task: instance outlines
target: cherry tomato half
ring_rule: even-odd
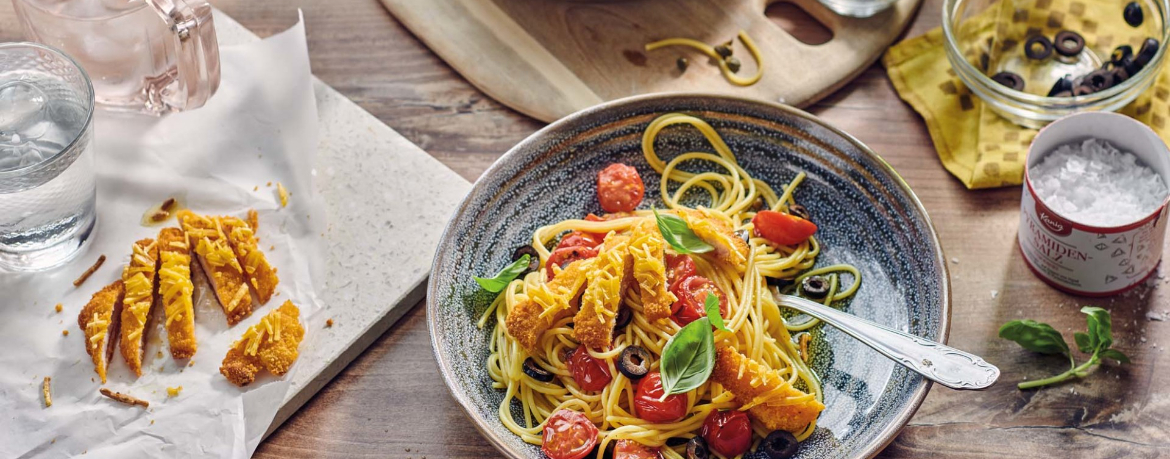
[[[547,278],[551,280],[555,275],[553,267],[556,266],[563,269],[569,264],[574,261],[596,257],[599,253],[599,249],[595,247],[586,247],[576,246],[574,247],[567,247],[555,249],[550,255],[546,263],[546,268]]]
[[[635,168],[621,163],[614,163],[599,172],[597,188],[600,205],[606,212],[627,212],[635,210],[642,201],[645,187],[640,176]]]
[[[697,274],[697,269],[695,264],[689,255],[683,254],[678,255],[667,253],[665,259],[668,286],[672,286],[679,281],[684,280]]]
[[[574,411],[562,409],[554,413],[547,421],[543,431],[542,450],[550,459],[580,459],[592,452],[598,440],[599,430],[584,414]]]
[[[582,390],[593,392],[603,390],[608,383],[613,379],[608,366],[605,361],[592,357],[584,346],[580,346],[569,358],[567,363],[568,367],[572,374],[574,380]]]
[[[657,372],[651,372],[641,379],[637,384],[634,401],[635,415],[644,420],[654,423],[670,423],[680,420],[687,414],[687,394],[673,394],[661,401],[664,391],[661,380],[661,374]]]
[[[601,244],[601,239],[597,238],[594,234],[580,231],[573,231],[563,237],[555,248],[558,249],[569,247],[581,247],[594,248]]]
[[[671,291],[678,299],[672,306],[672,319],[680,326],[685,326],[694,321],[706,316],[705,303],[708,294],[715,294],[719,300],[720,315],[726,319],[728,312],[728,301],[724,293],[708,278],[698,275],[694,275],[671,285]]]
[[[757,213],[752,220],[754,228],[756,234],[774,243],[782,245],[794,245],[805,241],[817,231],[817,226],[812,222],[796,216],[769,210],[764,210]]]
[[[662,459],[662,456],[658,448],[654,448],[644,445],[633,440],[622,439],[617,441],[614,450],[613,459]]]
[[[701,429],[700,434],[712,450],[726,457],[734,457],[747,452],[751,445],[752,433],[749,419],[746,413],[738,410],[712,411],[705,420]]]

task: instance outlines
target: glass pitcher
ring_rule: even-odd
[[[220,78],[219,54],[210,5],[204,0],[12,0],[26,34],[30,39],[62,50],[78,61],[91,77],[97,104],[108,109],[156,114],[193,109],[202,106],[217,90]]]

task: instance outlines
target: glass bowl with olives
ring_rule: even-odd
[[[946,55],[956,75],[971,92],[1004,118],[1025,127],[1038,128],[1069,114],[1085,111],[1115,111],[1130,103],[1154,83],[1163,60],[1170,27],[1167,23],[1170,0],[1099,1],[1087,0],[944,0],[943,25]]]

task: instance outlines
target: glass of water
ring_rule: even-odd
[[[95,204],[96,189],[92,142],[92,125],[95,97],[89,77],[75,61],[55,49],[32,43],[0,43],[0,271],[38,271],[58,266],[78,254],[93,232],[96,220]]]

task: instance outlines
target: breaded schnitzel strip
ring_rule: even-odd
[[[664,258],[666,243],[653,219],[648,218],[634,226],[629,245],[633,266],[632,275],[638,286],[643,312],[649,322],[653,322],[671,316],[671,306],[677,299],[668,289]]]
[[[158,235],[160,266],[158,276],[159,296],[164,308],[165,323],[171,356],[175,359],[191,358],[197,350],[197,343],[194,330],[194,311],[192,299],[194,288],[192,283],[190,266],[191,262],[189,243],[183,232],[177,228],[163,228]]]
[[[259,249],[254,230],[249,223],[235,217],[224,216],[219,218],[220,226],[225,233],[232,248],[250,283],[255,290],[260,303],[265,304],[270,300],[279,281],[275,268],[270,265],[263,252]]]
[[[252,313],[252,299],[245,278],[244,271],[230,247],[226,236],[220,227],[217,220],[185,210],[176,214],[188,239],[189,246],[195,250],[198,259],[206,275],[227,318],[229,325],[234,325]]]
[[[509,313],[505,323],[508,333],[530,353],[534,353],[537,348],[541,335],[555,322],[566,315],[572,313],[571,305],[577,297],[585,282],[585,272],[594,259],[573,261],[552,280],[537,287],[526,291],[527,299],[520,301]]]
[[[104,385],[106,381],[108,363],[112,356],[118,340],[120,328],[120,314],[124,291],[123,281],[119,279],[113,283],[104,287],[92,296],[91,300],[83,307],[78,317],[78,324],[85,337],[86,351],[93,359],[95,370]]]
[[[233,343],[222,363],[220,371],[230,382],[241,387],[253,382],[260,369],[264,369],[277,376],[284,376],[299,355],[298,347],[306,332],[299,320],[299,309],[290,301],[285,301],[280,307],[270,312],[258,323],[249,328],[240,339]]]
[[[749,248],[746,242],[734,233],[732,223],[724,216],[704,208],[699,208],[694,210],[684,209],[678,209],[679,216],[685,220],[691,230],[701,239],[715,248],[711,253],[718,260],[728,265],[736,267],[737,271],[742,272],[746,264]]]
[[[612,234],[607,237],[587,274],[588,284],[582,296],[579,310],[574,319],[573,337],[587,347],[593,349],[607,349],[611,343],[616,314],[622,301],[622,289],[632,257],[629,251],[629,236]]]
[[[816,398],[793,387],[774,370],[769,370],[729,347],[720,347],[717,351],[715,367],[709,381],[717,382],[735,395],[734,400],[743,409],[748,406],[748,414],[770,430],[783,430],[794,433],[798,433],[815,420],[824,407]]]
[[[134,244],[130,262],[123,270],[122,277],[125,291],[121,316],[121,329],[120,350],[123,357],[130,368],[137,376],[141,376],[147,325],[154,302],[155,283],[157,275],[158,249],[156,242],[152,239],[147,238],[138,241]]]

